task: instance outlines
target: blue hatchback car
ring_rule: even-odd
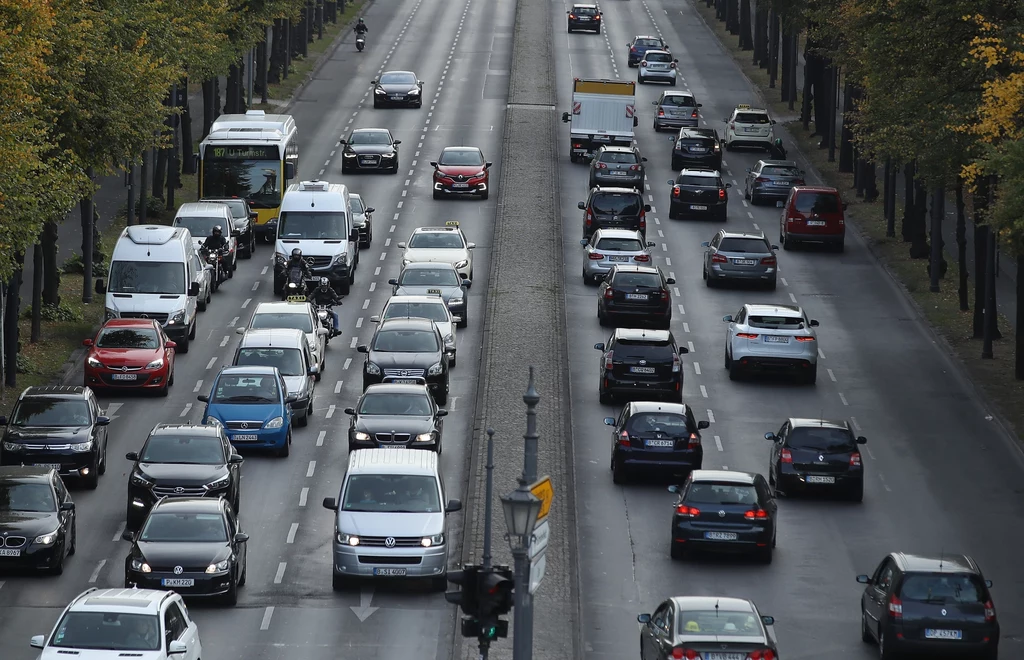
[[[210,394],[198,396],[198,400],[206,403],[203,419],[205,424],[218,423],[223,426],[230,442],[237,448],[271,449],[279,456],[285,457],[289,455],[291,440],[292,415],[290,404],[296,400],[294,395],[288,395],[284,380],[277,367],[261,366],[229,366],[221,369],[214,382]]]
[[[623,483],[630,474],[645,478],[652,473],[662,473],[668,475],[688,475],[691,471],[702,469],[703,451],[701,440],[701,431],[709,427],[708,421],[697,421],[690,406],[686,404],[638,401],[627,403],[617,418],[608,417],[604,419],[606,425],[613,427],[612,438],[611,466],[614,483]]]

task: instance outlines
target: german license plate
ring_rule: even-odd
[[[634,366],[629,368],[631,373],[645,374],[654,374],[656,371],[654,367],[638,366]]]
[[[806,482],[812,484],[835,484],[835,476],[806,476]]]
[[[958,630],[938,629],[925,629],[925,637],[928,639],[945,639],[958,640],[962,639],[962,631]]]
[[[433,289],[427,289],[427,294],[431,295],[435,294],[438,295],[442,294],[440,289],[435,289],[431,288]]]
[[[694,153],[704,153],[708,151],[709,150],[705,148],[695,147],[694,147],[689,150]]]
[[[645,446],[650,447],[674,447],[674,441],[666,439],[653,439],[651,440],[645,440]]]
[[[644,301],[648,300],[648,294],[627,293],[625,295],[625,299],[630,300]]]
[[[59,470],[61,466],[60,464],[50,463],[45,463],[43,464],[35,464],[35,467],[38,467],[50,469]]]
[[[781,336],[765,335],[763,339],[765,343],[770,343],[789,344],[789,337],[785,336]]]
[[[626,256],[609,256],[609,260],[613,262],[627,262],[630,258]]]
[[[732,532],[704,532],[705,539],[712,540],[730,541],[737,539],[737,534]]]
[[[258,436],[255,434],[236,434],[231,437],[231,440],[235,442],[253,442],[258,440]]]
[[[374,162],[374,159],[371,157],[364,157],[360,158],[360,161],[365,164],[369,164]]]
[[[744,653],[733,653],[709,652],[704,654],[705,660],[745,660],[748,656]]]
[[[704,211],[708,210],[708,206],[704,205],[690,205],[690,210],[700,211]]]
[[[396,100],[394,101],[402,100],[405,98],[404,97],[400,95],[395,95],[390,97],[391,100]]]
[[[469,185],[468,183],[454,183],[453,182],[452,187],[458,189],[466,189],[470,186]]]
[[[592,20],[588,17],[582,16],[577,19],[582,22],[588,21]]]
[[[190,579],[180,578],[165,578],[161,580],[162,586],[169,587],[193,587],[196,580],[189,578]]]
[[[376,576],[387,576],[389,577],[404,576],[408,573],[406,568],[374,568],[372,573]]]
[[[757,132],[761,129],[759,129],[755,127],[746,127],[745,126],[744,131],[750,133]]]
[[[21,549],[4,548],[0,548],[0,557],[21,557]]]
[[[617,171],[613,171],[610,173],[614,176],[626,176],[628,173],[625,171],[621,171],[615,170]]]
[[[397,379],[393,379],[389,382],[400,384],[416,384],[419,382],[415,379],[407,378],[401,378]]]
[[[117,381],[135,381],[137,378],[137,374],[133,373],[116,373],[111,375],[111,379]]]
[[[749,259],[733,259],[733,263],[737,265],[755,265],[756,261]]]
[[[806,224],[809,226],[825,226],[826,222],[822,220],[808,220]]]

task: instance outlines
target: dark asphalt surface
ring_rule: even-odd
[[[845,254],[779,250],[780,280],[777,292],[706,288],[701,278],[702,241],[711,239],[720,222],[667,219],[670,134],[652,132],[652,104],[662,86],[638,85],[638,144],[646,157],[653,213],[648,214],[648,238],[657,242],[658,264],[678,279],[672,332],[692,352],[686,358],[685,400],[712,426],[705,434],[705,466],[766,472],[769,444],[762,437],[789,416],[852,418],[858,432],[867,436],[865,498],[863,504],[783,499],[780,503],[780,531],[774,564],[765,567],[741,560],[673,562],[668,556],[672,497],[661,484],[612,485],[609,467],[610,434],[601,419],[620,410],[597,403],[598,355],[591,345],[608,338],[595,319],[596,292],[579,278],[581,218],[575,203],[585,198],[587,168],[568,163],[568,127],[561,130],[560,162],[567,315],[575,336],[569,347],[578,491],[584,649],[590,659],[635,657],[638,639],[636,613],[652,611],[663,599],[680,594],[751,597],[774,618],[783,658],[877,658],[877,649],[860,642],[857,574],[870,572],[890,550],[965,552],[974,556],[995,586],[993,593],[1002,625],[1002,657],[1013,657],[1024,651],[1024,578],[1017,549],[1024,540],[1020,508],[1021,452],[996,425],[883,271],[873,262],[862,240],[850,234]],[[569,109],[572,77],[633,78],[637,71],[625,67],[626,42],[636,34],[662,34],[678,58],[685,84],[703,105],[703,124],[723,130],[723,119],[737,103],[757,103],[753,90],[688,1],[635,0],[603,4],[605,32],[565,34],[565,6],[553,4],[560,109]],[[822,323],[818,335],[822,353],[816,387],[774,382],[730,382],[722,365],[726,314],[735,313],[744,302],[798,303]],[[737,183],[762,154],[755,152],[725,153],[724,179],[732,184],[727,228],[763,230],[778,243],[778,209],[747,206]]]
[[[495,164],[492,174],[497,180],[506,89],[485,82],[490,60],[507,61],[512,41],[494,36],[509,33],[515,4],[461,0],[442,4],[417,0],[378,0],[365,13],[371,31],[365,52],[357,53],[349,38],[333,56],[292,109],[300,131],[300,178],[343,181],[375,208],[373,247],[361,252],[356,282],[340,311],[342,335],[330,343],[324,379],[316,386],[315,414],[308,427],[296,432],[290,458],[247,456],[243,469],[241,520],[250,540],[248,581],[234,610],[194,603],[190,610],[198,622],[206,657],[224,659],[334,659],[344,652],[361,658],[450,657],[454,613],[441,594],[397,585],[333,593],[330,584],[331,515],[319,504],[324,497],[337,495],[347,456],[345,407],[353,405],[361,390],[361,356],[351,347],[371,336],[369,316],[380,311],[391,291],[386,279],[398,276],[401,250],[392,244],[407,239],[413,228],[459,219],[470,241],[475,241],[475,277],[486,283],[496,200],[432,201],[430,165],[446,144],[478,144]],[[177,360],[176,384],[166,400],[122,395],[103,398],[114,417],[110,430],[110,468],[95,492],[73,491],[79,512],[78,549],[60,578],[0,575],[0,659],[26,660],[38,654],[28,646],[29,635],[48,632],[69,600],[89,586],[112,587],[123,585],[123,562],[129,546],[118,539],[124,524],[128,451],[137,450],[155,422],[198,422],[203,410],[195,394],[207,391],[215,372],[229,360],[239,339],[233,328],[245,322],[258,302],[272,299],[271,247],[260,245],[253,260],[240,261],[238,273],[217,292],[210,310],[199,316],[198,338],[189,354]],[[471,315],[483,309],[483,287],[470,291],[470,326],[459,334],[459,366],[454,369],[442,465],[452,496],[461,497],[465,481],[465,439],[471,431],[482,325]],[[337,143],[348,128],[388,127],[402,140],[399,175],[341,176]],[[427,83],[424,108],[374,110],[367,92],[381,68],[414,70]],[[462,514],[453,514],[453,561],[461,550]]]

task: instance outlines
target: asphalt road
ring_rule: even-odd
[[[250,535],[248,580],[235,609],[193,604],[190,610],[198,623],[207,658],[332,659],[345,652],[364,658],[409,656],[449,657],[454,613],[441,594],[397,585],[334,594],[330,587],[332,516],[320,504],[324,497],[337,495],[347,456],[345,407],[353,405],[361,390],[361,356],[352,348],[370,337],[369,316],[379,312],[391,292],[386,280],[399,273],[401,250],[391,243],[406,240],[414,228],[459,219],[469,239],[477,244],[474,276],[486,284],[495,200],[432,201],[429,163],[448,144],[478,145],[495,164],[492,176],[497,180],[506,88],[485,73],[508,68],[514,5],[467,0],[440,3],[417,0],[378,0],[365,13],[370,32],[365,53],[357,53],[350,40],[338,50],[292,109],[300,131],[300,178],[343,181],[375,208],[373,247],[361,252],[356,283],[340,311],[342,335],[330,343],[323,380],[317,386],[314,416],[309,426],[296,432],[290,458],[282,459],[253,455],[243,465],[241,522]],[[207,391],[215,373],[230,360],[239,339],[233,328],[245,322],[258,302],[272,299],[271,247],[261,246],[252,260],[240,262],[237,274],[216,293],[213,306],[199,317],[198,341],[176,364],[176,383],[166,400],[122,395],[103,399],[111,415],[110,468],[95,492],[74,492],[79,514],[78,549],[59,578],[0,575],[0,656],[6,660],[35,658],[28,636],[49,631],[66,603],[87,587],[121,587],[128,544],[118,540],[124,523],[128,463],[123,454],[140,447],[155,422],[199,422],[203,410],[195,395]],[[462,496],[466,441],[471,429],[482,323],[484,285],[469,291],[470,326],[459,333],[459,365],[454,371],[442,466],[454,497]],[[341,176],[337,141],[349,128],[388,127],[402,140],[399,175]],[[367,91],[381,69],[412,69],[426,82],[424,108],[373,110]],[[453,514],[453,557],[460,556],[462,514]]]
[[[568,320],[578,336],[569,346],[579,514],[583,638],[588,659],[636,657],[638,640],[636,613],[652,611],[665,598],[679,594],[751,597],[766,614],[774,615],[783,658],[877,658],[877,649],[860,642],[857,573],[869,573],[890,550],[965,552],[974,556],[995,586],[993,592],[1002,626],[1001,654],[1009,658],[1023,651],[1024,588],[1018,548],[1024,540],[1024,514],[1020,512],[1022,456],[988,414],[883,271],[874,263],[861,239],[849,233],[845,254],[810,251],[779,251],[780,281],[776,292],[705,288],[701,275],[702,243],[722,226],[714,221],[668,220],[668,180],[671,176],[669,134],[652,132],[652,104],[663,86],[638,85],[638,144],[647,158],[649,190],[648,238],[657,242],[657,263],[677,279],[672,333],[692,351],[685,358],[685,400],[712,426],[704,434],[704,467],[766,472],[769,447],[762,434],[779,429],[786,416],[849,418],[868,441],[865,453],[866,490],[863,504],[783,499],[780,503],[780,527],[775,562],[767,567],[740,560],[673,562],[668,555],[672,497],[662,484],[613,485],[609,468],[610,432],[601,420],[620,408],[598,405],[598,353],[591,346],[608,338],[595,317],[596,291],[579,280],[581,217],[575,203],[585,198],[587,167],[568,162],[568,127],[560,133],[560,175]],[[724,130],[723,119],[737,103],[758,103],[751,87],[688,2],[652,0],[603,2],[605,32],[565,34],[565,5],[552,5],[561,109],[569,110],[572,77],[635,78],[636,70],[626,68],[626,44],[635,34],[661,34],[673,49],[684,78],[677,89],[691,89],[702,104],[703,124]],[[723,366],[725,326],[721,316],[736,312],[744,302],[800,303],[821,324],[818,337],[822,352],[816,387],[773,382],[730,382]],[[723,179],[732,183],[727,228],[761,229],[778,244],[778,209],[744,204],[740,182],[761,152],[726,152]]]

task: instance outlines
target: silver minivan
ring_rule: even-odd
[[[428,578],[435,590],[445,591],[449,548],[447,515],[463,508],[458,499],[446,500],[446,491],[439,469],[439,456],[433,452],[402,448],[375,448],[351,451],[339,498],[324,498],[323,507],[336,512],[333,546],[333,588],[338,591],[352,578]]]

